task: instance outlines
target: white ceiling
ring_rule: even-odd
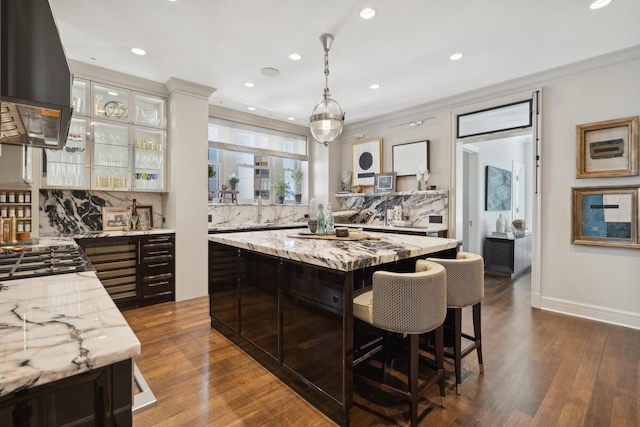
[[[209,103],[246,112],[249,106],[255,107],[254,114],[284,121],[291,116],[295,123],[306,126],[314,105],[321,100],[324,86],[324,55],[319,36],[327,31],[336,38],[329,54],[330,71],[329,86],[332,96],[344,109],[349,124],[640,44],[640,0],[616,0],[601,10],[589,10],[590,0],[450,0],[437,2],[422,0],[177,0],[50,0],[68,58],[162,83],[173,77],[216,88]],[[375,8],[378,14],[367,22],[359,17],[359,11],[366,6]],[[259,71],[264,67],[278,68],[278,77],[264,77]],[[454,62],[448,58],[453,52],[464,52],[464,59]],[[131,54],[132,46],[146,49],[146,57]],[[287,58],[293,51],[302,54],[304,58],[296,63]],[[380,90],[370,90],[371,83],[380,83]],[[255,88],[245,88],[244,82],[255,82]]]

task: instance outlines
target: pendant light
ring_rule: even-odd
[[[333,35],[325,33],[319,36],[325,52],[325,85],[323,99],[315,107],[312,112],[309,125],[311,133],[315,140],[327,146],[331,142],[336,140],[341,134],[343,130],[345,115],[340,106],[336,101],[330,98],[328,83],[329,70],[328,55],[330,49],[333,41]]]

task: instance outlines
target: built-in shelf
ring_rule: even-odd
[[[405,196],[428,195],[433,195],[448,194],[448,190],[428,190],[426,191],[414,191],[392,192],[365,193],[339,193],[335,194],[336,198],[363,197],[373,197],[396,196]]]

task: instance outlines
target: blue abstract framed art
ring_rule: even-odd
[[[573,196],[573,224],[572,243],[576,244],[640,248],[640,243],[638,239],[638,197],[640,188],[636,186],[611,186],[609,187],[590,187],[572,188]]]
[[[485,211],[500,211],[511,210],[511,172],[491,166],[486,166],[485,177]]]

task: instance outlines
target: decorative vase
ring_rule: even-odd
[[[362,193],[362,187],[361,185],[357,185],[356,190],[357,193]]]
[[[236,189],[237,183],[230,183],[230,187],[232,191],[235,191]]]
[[[228,186],[227,188],[227,185],[223,184],[221,186],[221,190],[223,191],[227,190]]]
[[[499,217],[496,222],[496,231],[500,233],[504,233],[506,230],[506,223],[505,219],[502,216],[502,214],[500,214]]]

